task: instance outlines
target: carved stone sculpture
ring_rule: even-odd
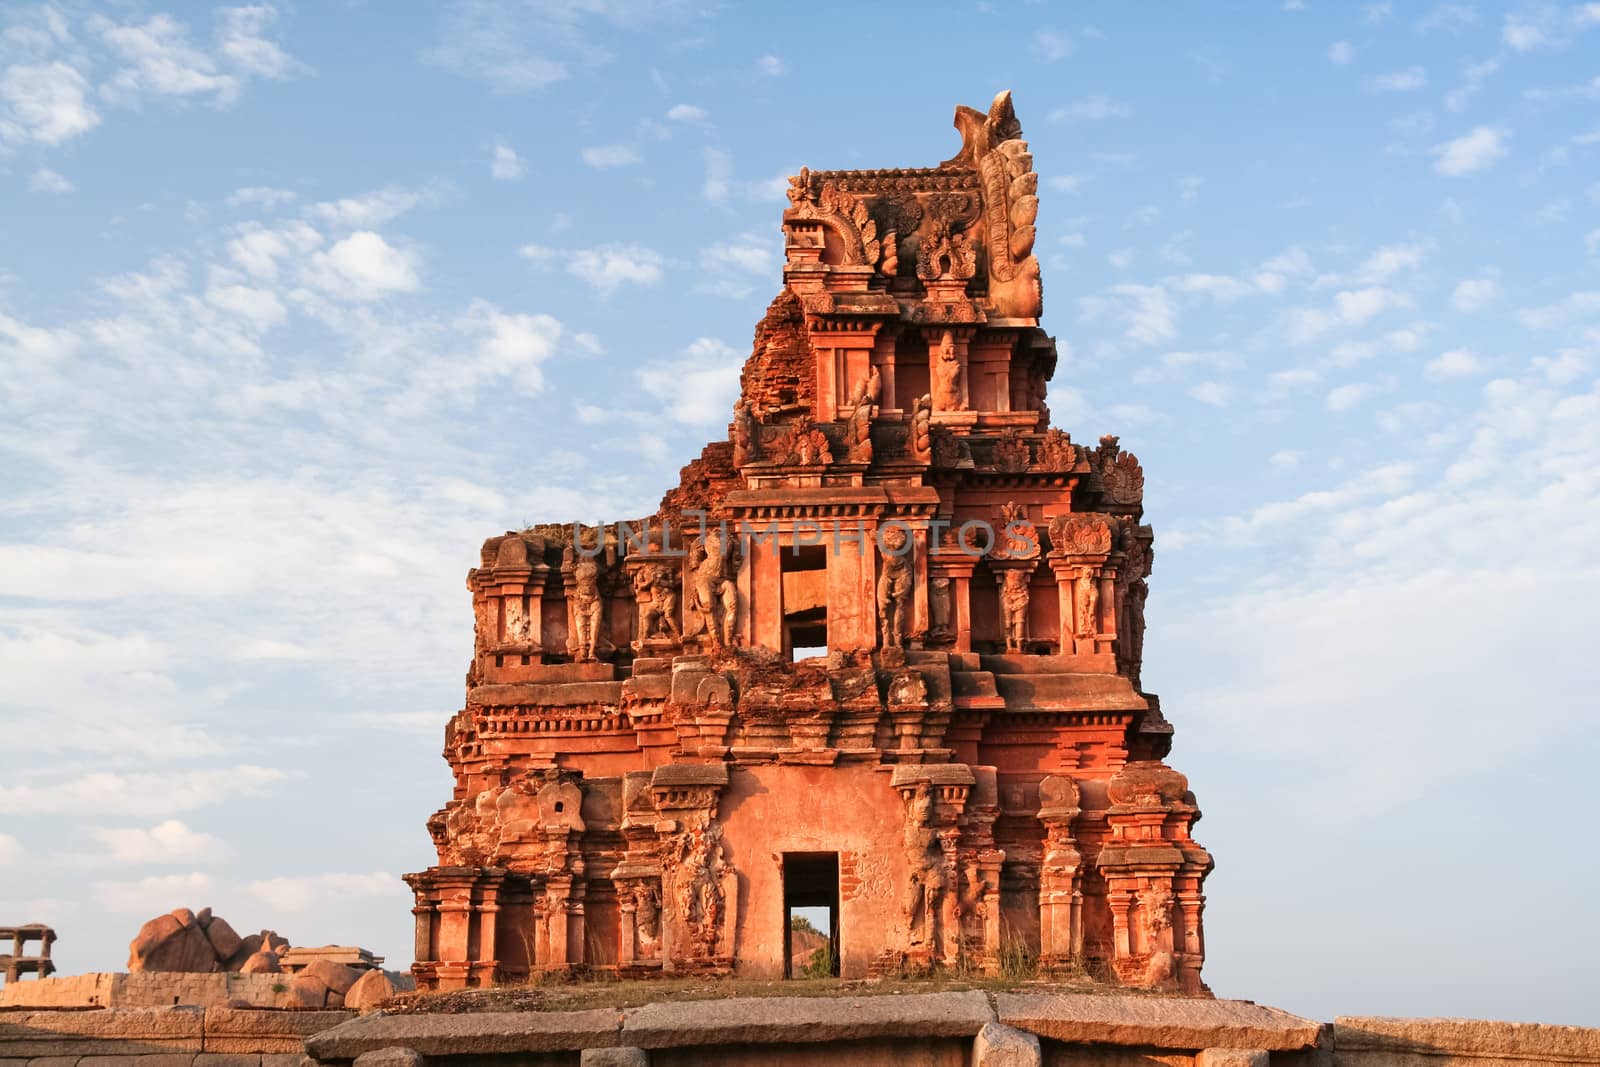
[[[918,783],[907,802],[904,847],[907,873],[907,888],[902,908],[908,931],[908,945],[913,948],[931,948],[935,935],[935,921],[946,887],[941,851],[937,844],[937,833],[932,824],[934,805],[932,790],[928,783]]]
[[[880,643],[883,648],[899,648],[903,646],[906,620],[910,613],[914,576],[911,547],[905,530],[897,525],[883,528],[880,537],[883,550],[880,576],[877,587],[877,599],[881,622],[881,634]]]
[[[596,558],[586,553],[575,551],[575,546],[569,545],[565,552],[564,570],[572,576],[574,583],[571,595],[573,619],[575,630],[571,644],[575,660],[579,662],[590,662],[596,659],[603,605],[599,584],[600,569]]]
[[[1020,652],[1027,637],[1028,612],[1031,595],[1028,572],[1023,569],[1012,567],[1003,571],[1001,598],[1005,626],[1006,648],[1008,652]]]
[[[934,409],[940,411],[950,411],[965,410],[967,406],[962,388],[962,370],[951,331],[945,330],[936,346],[932,363],[932,401]]]
[[[932,427],[931,422],[932,403],[929,394],[924,394],[913,401],[908,438],[908,451],[912,458],[924,462],[931,462],[933,458]]]
[[[1098,607],[1099,603],[1098,588],[1098,580],[1092,575],[1086,572],[1079,575],[1075,585],[1075,604],[1076,636],[1083,638],[1093,638],[1098,632]]]
[[[693,585],[696,596],[696,606],[704,621],[704,626],[713,647],[720,649],[732,646],[738,602],[738,590],[727,576],[727,547],[725,537],[720,528],[712,528],[696,542],[693,554]]]
[[[855,405],[847,421],[845,442],[847,451],[847,460],[852,463],[871,463],[873,455],[873,447],[871,434],[872,406],[863,400]]]

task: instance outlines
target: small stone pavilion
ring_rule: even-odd
[[[783,288],[757,327],[726,440],[709,443],[650,517],[606,526],[545,524],[488,539],[468,579],[477,625],[465,703],[444,731],[455,792],[428,822],[439,864],[407,878],[415,893],[415,975],[424,988],[453,989],[570,970],[779,978],[801,971],[790,955],[790,911],[826,908],[832,967],[844,977],[951,969],[996,972],[1003,957],[1033,956],[1046,972],[1096,962],[1129,986],[1202,991],[1204,879],[1213,859],[1190,835],[1199,813],[1184,776],[1165,764],[1173,730],[1139,680],[1152,529],[1142,521],[1142,467],[1111,435],[1089,448],[1050,424],[1045,391],[1058,363],[1055,342],[1039,327],[1043,294],[1034,249],[1038,178],[1007,92],[986,112],[958,107],[959,153],[933,168],[801,172],[790,181]]]

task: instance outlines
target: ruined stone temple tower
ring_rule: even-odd
[[[806,961],[789,960],[791,908],[826,909],[833,967],[844,977],[945,967],[996,971],[1003,955],[1034,954],[1047,971],[1099,960],[1125,984],[1201,990],[1203,882],[1213,860],[1189,835],[1199,813],[1184,776],[1164,764],[1173,731],[1139,678],[1152,529],[1142,523],[1142,468],[1110,435],[1090,449],[1051,425],[1044,399],[1058,356],[1039,320],[1043,304],[1034,239],[1038,179],[1007,92],[986,113],[959,107],[960,152],[935,168],[802,172],[790,181],[783,288],[757,327],[727,439],[708,444],[650,518],[603,527],[545,525],[490,538],[468,580],[477,621],[465,706],[445,727],[455,793],[428,822],[439,864],[407,878],[416,895],[415,975],[426,988],[474,987],[554,968],[781,977]]]

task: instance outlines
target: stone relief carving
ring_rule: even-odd
[[[563,573],[571,577],[573,582],[570,595],[573,618],[573,632],[569,640],[569,650],[577,662],[591,662],[595,660],[600,633],[603,610],[603,603],[599,585],[600,569],[596,557],[579,552],[574,545],[568,545],[564,552]]]
[[[736,468],[759,459],[759,431],[751,412],[742,399],[735,403],[734,416],[730,437],[733,445],[733,461]]]
[[[1058,553],[1077,555],[1107,554],[1111,551],[1111,532],[1110,525],[1103,516],[1089,513],[1079,513],[1054,517],[1050,522],[1050,536],[1054,550]]]
[[[942,850],[938,847],[937,832],[933,824],[934,799],[931,786],[924,782],[916,785],[907,799],[904,847],[908,873],[906,894],[902,906],[908,929],[908,945],[913,948],[932,948],[935,936],[935,922],[946,887]]]
[[[957,107],[955,124],[963,139],[962,151],[948,163],[974,165],[981,175],[984,201],[984,238],[988,261],[990,303],[1000,316],[1036,318],[1042,311],[1042,291],[1038,261],[1032,254],[1036,234],[1038,175],[1032,171],[1032,159],[1013,108],[1009,90],[996,95],[987,115],[969,107]]]
[[[1057,428],[1047,430],[1037,449],[1037,461],[1040,469],[1052,472],[1065,472],[1073,470],[1077,463],[1077,448],[1071,441],[1070,434]]]
[[[945,330],[935,349],[932,365],[932,403],[935,410],[942,411],[966,410],[967,405],[962,384],[962,368],[956,351],[952,331]]]
[[[952,603],[952,579],[942,575],[936,575],[930,579],[929,605],[930,609],[930,637],[939,640],[947,639],[954,633],[951,625]]]
[[[1095,453],[1095,469],[1099,478],[1102,490],[1112,503],[1125,506],[1133,506],[1141,503],[1144,485],[1144,474],[1136,456],[1130,452],[1122,452],[1117,435],[1105,435],[1100,440],[1100,446]]]
[[[1031,465],[1031,454],[1028,444],[1015,429],[1008,429],[1002,431],[993,451],[993,462],[996,470],[1005,473],[1025,473]]]
[[[1074,591],[1076,636],[1083,638],[1093,638],[1098,632],[1098,608],[1099,602],[1098,579],[1087,570],[1080,573],[1076,579]]]
[[[846,456],[848,463],[870,463],[873,457],[872,428],[872,419],[873,407],[863,399],[856,404],[846,422],[845,438]]]
[[[701,621],[701,627],[708,636],[714,649],[733,647],[738,601],[737,587],[729,577],[729,551],[725,535],[720,528],[712,528],[694,542],[690,557],[696,610]]]
[[[653,638],[676,640],[682,636],[678,622],[679,596],[676,569],[663,563],[648,563],[634,568],[632,579],[638,613],[636,651],[643,651],[645,642]]]
[[[912,552],[905,529],[898,526],[886,526],[879,535],[883,549],[881,570],[877,588],[877,598],[880,615],[881,645],[884,649],[903,647],[906,622],[910,614],[914,575]]]
[[[703,828],[688,829],[673,836],[667,847],[665,857],[670,867],[671,894],[675,913],[688,936],[688,945],[673,945],[674,955],[692,959],[718,956],[722,938],[726,895],[723,882],[730,869],[725,859],[721,825],[712,822]]]
[[[924,394],[913,401],[908,438],[908,451],[912,458],[925,462],[932,462],[933,456],[931,415],[932,407],[931,396]]]
[[[878,367],[874,364],[858,381],[852,390],[847,400],[847,406],[853,410],[864,406],[875,409],[878,405],[881,392],[881,375]]]
[[[1002,576],[1001,597],[1006,639],[1007,652],[1021,652],[1027,638],[1028,612],[1031,594],[1030,587],[1030,574],[1024,568],[1005,568]]]

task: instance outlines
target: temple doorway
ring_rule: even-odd
[[[839,865],[837,852],[821,853],[785,853],[783,859],[783,896],[785,932],[784,973],[786,978],[835,977],[839,976]]]

